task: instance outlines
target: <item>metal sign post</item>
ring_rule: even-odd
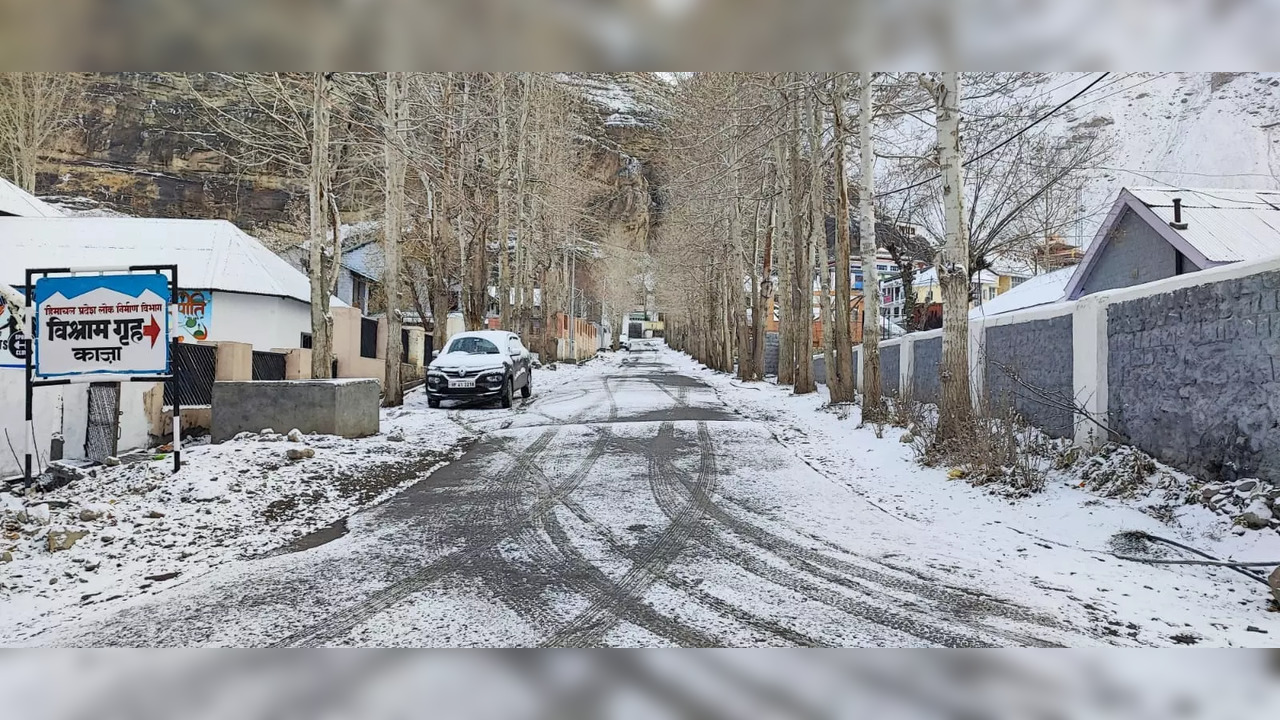
[[[163,382],[171,386],[174,472],[181,468],[179,364],[176,360],[177,324],[172,316],[178,300],[178,270],[176,265],[136,265],[121,267],[26,269],[27,336],[30,340],[25,353],[25,415],[27,435],[24,481],[29,486],[33,480],[32,458],[35,453],[35,432],[33,424],[33,391],[35,387],[109,381],[126,382]]]

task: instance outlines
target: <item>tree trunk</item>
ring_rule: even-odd
[[[804,190],[806,186],[801,159],[800,137],[801,133],[800,110],[797,97],[792,97],[790,104],[790,185],[792,189],[789,211],[792,217],[793,281],[793,311],[796,317],[795,331],[793,337],[795,370],[793,393],[806,394],[816,390],[813,372],[812,349],[813,323],[813,276],[811,235],[805,231],[805,219],[808,214],[804,205]]]
[[[831,279],[828,265],[829,257],[825,232],[825,190],[822,174],[824,155],[822,151],[822,108],[811,93],[807,98],[810,114],[809,140],[811,165],[810,170],[810,241],[816,248],[820,294],[819,305],[822,322],[824,363],[828,387],[832,381],[831,371],[834,365],[831,313]]]
[[[781,385],[792,385],[795,378],[795,359],[796,309],[794,305],[794,254],[792,246],[794,238],[792,228],[794,218],[791,212],[791,199],[792,191],[787,163],[787,155],[781,136],[774,142],[774,157],[778,181],[778,232],[775,239],[775,251],[779,264],[778,279],[779,322],[777,382]]]
[[[942,441],[960,438],[970,429],[973,415],[970,388],[968,347],[969,341],[968,305],[969,293],[969,241],[963,205],[964,190],[959,142],[960,96],[958,73],[944,72],[935,97],[939,160],[942,174],[945,232],[945,244],[934,260],[943,300],[943,331],[940,376],[941,390],[937,438]]]
[[[309,269],[312,334],[312,378],[328,378],[332,376],[333,347],[332,342],[332,319],[329,314],[329,295],[325,267],[324,249],[327,244],[329,199],[327,195],[329,168],[329,130],[330,118],[328,76],[323,72],[315,72],[313,76],[312,130],[308,190],[310,258]]]
[[[874,201],[874,179],[875,161],[871,129],[872,121],[872,72],[862,72],[861,77],[859,125],[861,162],[860,215],[860,240],[863,281],[862,363],[863,369],[863,407],[862,416],[864,421],[878,421],[882,415],[879,346],[879,305],[880,295],[878,273],[876,265],[878,247]]]
[[[383,284],[387,325],[387,336],[385,365],[384,406],[392,407],[403,405],[403,387],[401,379],[401,361],[402,349],[400,304],[402,300],[400,246],[404,213],[406,160],[402,150],[405,113],[401,97],[405,90],[405,73],[388,71],[386,81],[386,116],[385,167],[386,175],[384,233],[383,251],[384,257]]]
[[[760,285],[753,300],[754,304],[753,315],[752,352],[754,367],[754,380],[762,380],[765,373],[764,365],[766,316],[771,311],[773,299],[772,284],[772,262],[774,226],[774,202],[771,197],[766,203],[767,209],[761,258]]]
[[[509,209],[512,171],[509,147],[506,88],[506,73],[497,73],[498,95],[498,165],[499,171],[496,194],[498,217],[497,245],[498,259],[498,277],[496,292],[499,311],[500,327],[504,330],[511,330],[512,303],[511,272],[509,261]]]
[[[836,202],[835,293],[833,312],[833,367],[827,367],[831,403],[854,402],[856,391],[851,358],[850,318],[851,296],[849,264],[851,255],[849,221],[849,204],[845,162],[846,124],[844,79],[837,75],[832,94],[834,137],[834,163]]]

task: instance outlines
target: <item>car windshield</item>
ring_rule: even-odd
[[[498,347],[493,343],[483,338],[475,337],[460,337],[453,340],[448,347],[447,354],[460,353],[473,354],[500,354]]]

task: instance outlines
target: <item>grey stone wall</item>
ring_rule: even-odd
[[[1204,477],[1230,479],[1239,476],[1255,476],[1274,481],[1280,479],[1280,313],[1277,309],[1280,272],[1270,272],[1111,305],[1108,311],[1108,372],[1110,425],[1137,446],[1165,462]]]
[[[775,332],[767,332],[765,338],[764,363],[764,373],[767,375],[777,375],[779,354],[779,335]]]
[[[880,351],[881,391],[884,396],[895,397],[899,396],[900,351],[901,345],[892,345],[890,346],[881,346]]]
[[[942,342],[940,337],[918,340],[914,344],[912,367],[912,379],[911,386],[914,399],[921,402],[937,403],[940,395],[940,380],[938,372],[940,366]]]
[[[1131,286],[1175,276],[1177,251],[1151,227],[1140,219],[1130,210],[1126,209],[1124,215],[1110,236],[1081,290],[1080,296],[1111,289]],[[1198,269],[1190,260],[1184,258],[1184,272]]]
[[[295,428],[305,433],[322,433],[350,437],[359,437],[376,434],[379,430],[380,385],[376,379],[339,379],[333,380],[259,381],[220,381],[213,384],[211,419],[212,442],[222,442],[241,432],[256,432],[270,427],[281,434]]]
[[[986,331],[985,395],[993,411],[998,412],[1010,405],[1030,424],[1055,437],[1071,437],[1074,433],[1073,334],[1073,319],[1071,315],[1023,323],[988,327]]]

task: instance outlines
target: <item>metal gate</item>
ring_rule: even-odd
[[[119,383],[90,383],[88,390],[88,416],[85,445],[85,454],[88,459],[102,463],[107,457],[116,455],[119,423],[119,405],[120,387]]]
[[[179,398],[181,406],[211,406],[212,388],[216,375],[216,347],[211,345],[200,345],[189,343],[177,343],[174,349],[174,359],[178,370],[179,380]],[[164,406],[171,407],[173,403],[173,383],[166,383],[164,393]]]
[[[277,381],[285,379],[286,369],[286,359],[285,354],[261,351],[253,351],[252,356],[252,381]]]

